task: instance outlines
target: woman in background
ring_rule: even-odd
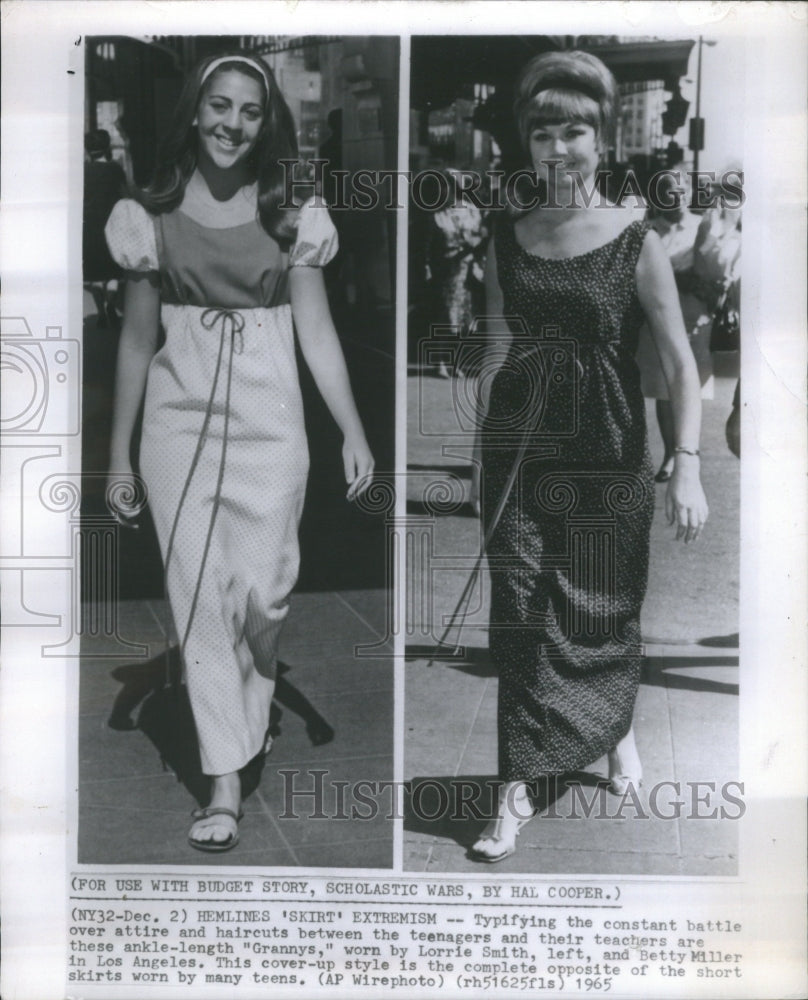
[[[726,254],[723,232],[713,232],[721,226],[712,222],[712,212],[701,218],[688,209],[688,187],[682,167],[660,176],[649,211],[649,224],[658,234],[671,262],[676,281],[685,328],[698,370],[702,399],[713,399],[714,387],[711,341],[716,307],[730,281],[735,262],[735,247]],[[664,447],[663,459],[655,477],[657,482],[668,482],[674,466],[675,428],[669,392],[656,347],[648,327],[641,329],[637,360],[641,373],[643,395],[656,400],[656,412]]]
[[[450,197],[449,204],[429,213],[426,256],[429,309],[428,317],[430,326],[453,326],[460,337],[467,333],[473,319],[481,310],[483,295],[483,268],[481,263],[486,237],[482,212],[461,190],[462,173],[456,169],[448,168],[443,172],[447,180]],[[450,373],[446,362],[439,363],[439,375],[449,377]],[[460,367],[456,364],[454,374],[461,375]]]

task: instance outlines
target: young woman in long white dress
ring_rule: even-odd
[[[275,681],[278,638],[299,567],[298,530],[308,472],[308,453],[295,353],[295,336],[316,384],[344,436],[343,455],[349,500],[367,487],[374,464],[353,399],[343,354],[329,312],[321,270],[337,250],[336,234],[325,207],[313,199],[291,213],[284,208],[288,180],[281,160],[297,157],[294,122],[270,70],[260,58],[238,53],[205,59],[189,75],[150,187],[115,207],[106,229],[110,251],[128,275],[117,369],[110,463],[110,480],[130,484],[132,431],[145,393],[140,463],[159,540],[204,772],[211,776],[210,804],[195,812],[188,843],[199,850],[222,851],[236,846],[241,812],[240,770],[264,748]],[[157,348],[161,325],[166,341]]]

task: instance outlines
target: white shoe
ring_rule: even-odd
[[[609,776],[608,783],[609,790],[615,795],[624,796],[632,787],[636,792],[643,784],[642,767],[631,731],[625,739],[616,747],[608,753]]]
[[[520,795],[511,794],[508,790],[514,785],[504,787],[500,796],[498,808],[499,815],[486,828],[483,833],[470,849],[473,859],[493,864],[515,853],[515,841],[522,827],[534,817],[535,811],[526,794]]]

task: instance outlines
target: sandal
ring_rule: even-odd
[[[244,815],[241,809],[238,814],[225,807],[208,807],[197,809],[192,812],[192,816],[195,822],[204,819],[218,815],[225,815],[233,819],[236,824],[236,830],[223,840],[206,839],[202,840],[194,838],[189,834],[187,839],[189,844],[197,850],[214,853],[227,851],[235,847],[239,841],[238,824]]]

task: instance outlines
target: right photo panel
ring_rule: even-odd
[[[432,872],[572,873],[737,876],[737,821],[744,812],[738,769],[741,265],[743,193],[744,61],[740,41],[683,35],[673,38],[606,36],[420,36],[411,39],[409,168],[406,675],[404,869]]]

